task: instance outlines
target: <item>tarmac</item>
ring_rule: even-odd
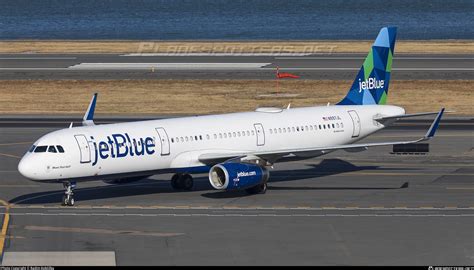
[[[0,80],[13,80],[42,79],[46,80],[63,79],[99,80],[130,79],[274,79],[277,65],[281,71],[294,73],[304,79],[323,79],[332,80],[341,79],[348,80],[353,78],[365,60],[366,54],[274,54],[246,54],[234,56],[213,54],[43,54],[0,54]],[[394,73],[392,79],[400,79],[405,80],[416,79],[433,80],[473,79],[474,68],[472,55],[452,54],[441,55],[423,54],[417,55],[407,54],[394,56],[392,69]]]
[[[195,189],[189,192],[174,191],[169,184],[170,174],[157,175],[145,180],[122,185],[109,185],[102,182],[80,183],[75,191],[76,207],[61,207],[60,202],[63,191],[61,184],[46,184],[29,181],[17,172],[18,161],[35,139],[71,120],[69,116],[50,121],[51,119],[31,118],[21,125],[3,122],[0,126],[0,196],[2,219],[2,234],[0,238],[0,253],[9,265],[24,252],[67,252],[107,252],[115,265],[425,265],[474,265],[474,259],[474,140],[473,117],[452,118],[448,115],[441,123],[435,138],[430,143],[430,154],[393,154],[391,147],[372,148],[360,153],[335,152],[318,158],[295,162],[277,163],[271,173],[268,191],[263,195],[247,195],[243,192],[220,192],[212,189],[205,174],[195,175]],[[423,136],[432,119],[428,116],[425,120],[401,121],[396,125],[366,138],[365,142],[411,139]],[[107,118],[103,121],[132,120],[124,118]]]

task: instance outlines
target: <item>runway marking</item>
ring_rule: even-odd
[[[25,230],[40,231],[64,232],[82,233],[103,234],[111,234],[133,236],[149,236],[166,237],[170,237],[184,235],[184,233],[167,233],[153,232],[139,231],[111,230],[105,229],[87,228],[61,227],[39,226],[25,226],[24,228]]]
[[[446,187],[446,189],[451,190],[474,190],[474,187]]]
[[[15,145],[30,144],[34,142],[15,142],[13,143],[1,143],[0,146],[6,146]]]
[[[288,57],[282,56],[284,57],[274,57],[274,59],[279,59],[283,60],[285,59],[292,60],[290,59],[307,60],[359,60],[363,60],[366,58],[364,57],[320,57],[314,56],[304,57]],[[392,59],[403,60],[473,60],[474,58],[470,57],[395,57]]]
[[[160,70],[162,69],[183,70],[191,69],[195,70],[206,69],[226,69],[230,70],[241,69],[258,69],[270,64],[272,63],[255,63],[251,62],[237,63],[218,63],[207,62],[203,63],[82,63],[78,64],[68,67],[69,69],[80,70],[104,70],[111,69],[116,70],[139,69],[152,69],[152,68]]]
[[[73,59],[77,59],[77,57],[0,57],[0,60],[62,60]]]
[[[421,173],[410,172],[404,173],[392,172],[375,172],[377,171],[369,172],[370,171],[364,172],[351,172],[329,171],[322,171],[318,173],[311,173],[307,174],[303,173],[298,173],[299,176],[326,176],[331,177],[348,176],[359,175],[392,176],[442,176],[446,175],[453,176],[474,176],[474,173],[448,173],[450,172],[443,173],[425,173],[419,172]],[[278,170],[274,170],[274,178],[284,178],[289,176],[293,176],[295,174],[278,174]],[[324,188],[323,186],[319,188]],[[319,187],[314,187],[317,188]]]
[[[293,70],[297,71],[298,70],[303,70],[301,71],[307,70],[312,71],[310,70],[319,71],[350,71],[359,70],[360,68],[361,67],[353,68],[342,68],[344,67],[339,68],[333,67],[335,68],[328,67],[324,68],[312,67],[292,67],[284,68],[280,67],[280,70],[286,70],[290,71]],[[392,70],[399,71],[474,71],[474,68],[448,68],[450,67],[442,68],[425,68],[422,67],[418,68],[392,68]],[[260,69],[268,69],[273,70],[276,68],[272,67],[263,67]]]
[[[0,185],[0,188],[15,188],[30,187],[40,187],[40,185]]]
[[[0,200],[0,203],[4,206],[6,210],[4,214],[3,224],[2,227],[0,237],[0,263],[3,258],[4,248],[6,238],[6,234],[7,234],[10,217],[9,208],[10,210],[10,204],[7,202],[3,200]]]
[[[161,56],[181,56],[179,57],[186,56],[214,56],[218,57],[223,56],[279,56],[277,55],[284,56],[304,56],[311,55],[311,53],[243,53],[245,52],[239,53],[185,53],[176,53],[171,52],[167,53],[137,53],[123,54],[118,56],[126,56],[124,57],[133,56],[142,56],[146,57]]]
[[[187,213],[179,214],[173,213],[151,214],[126,213],[122,214],[98,213],[91,214],[84,213],[13,213],[10,215],[23,216],[98,216],[121,217],[474,217],[474,214],[270,214],[264,213],[266,214],[224,213],[221,214],[217,213],[209,214],[201,213],[195,214]]]
[[[377,161],[371,162],[363,161],[359,161],[359,159],[349,159],[345,158],[346,161],[350,161],[357,165],[381,166],[396,166],[417,167],[450,167],[448,168],[457,167],[474,167],[474,164],[466,164],[454,163],[434,164],[425,164],[403,163],[395,163],[397,162],[389,163],[378,163]],[[307,165],[313,165],[315,164],[307,161],[293,161],[290,163],[295,163]]]
[[[156,70],[263,70],[269,70],[273,71],[275,67],[265,67],[263,66],[268,65],[272,63],[264,63],[260,66],[256,65],[261,63],[245,63],[247,66],[242,65],[238,66],[234,65],[243,63],[225,63],[229,65],[227,66],[187,67],[182,67],[160,66],[144,65],[141,67],[132,67],[118,66],[125,63],[112,63],[115,64],[119,64],[115,67],[109,66],[81,66],[77,65],[77,67],[73,66],[65,68],[0,68],[0,70],[9,71],[32,71],[36,70],[51,71],[66,71],[89,70],[151,70],[152,66]],[[474,68],[424,68],[391,68],[395,71],[474,71]],[[304,70],[313,71],[357,71],[361,67],[355,68],[301,68],[293,67],[295,68],[280,68],[280,70],[289,71],[306,71]],[[248,64],[255,64],[255,66],[251,66]],[[221,63],[212,63],[216,65]],[[179,65],[183,63],[175,63]]]
[[[2,153],[0,153],[0,156],[4,156],[18,159],[21,159],[21,157],[14,155]]]

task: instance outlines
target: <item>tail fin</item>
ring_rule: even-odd
[[[337,105],[364,105],[377,104],[382,105],[386,103],[390,78],[396,35],[396,27],[383,27],[380,31],[374,43],[350,89],[345,98],[340,101]]]

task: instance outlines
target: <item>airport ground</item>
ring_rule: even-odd
[[[0,46],[0,102],[0,205],[1,218],[0,251],[3,266],[31,260],[64,264],[147,265],[472,265],[474,261],[474,184],[474,152],[472,77],[472,44],[449,43],[409,47],[415,54],[396,54],[388,103],[405,106],[408,112],[435,111],[444,106],[456,113],[444,116],[437,137],[430,142],[430,153],[423,155],[395,155],[390,147],[373,148],[361,153],[338,151],[322,157],[303,161],[275,164],[267,194],[250,196],[240,192],[220,192],[212,189],[205,174],[195,175],[195,189],[190,192],[176,192],[169,185],[170,174],[157,175],[143,181],[120,185],[111,185],[100,182],[80,183],[76,191],[76,207],[61,207],[62,185],[31,182],[17,172],[19,158],[39,136],[74,122],[78,124],[92,93],[100,92],[97,110],[97,123],[105,123],[196,114],[251,110],[258,106],[285,107],[290,101],[293,107],[337,102],[346,92],[365,56],[369,42],[349,54],[313,55],[269,55],[267,50],[256,51],[261,55],[216,56],[218,49],[195,51],[204,55],[120,55],[135,52],[129,48],[140,45],[97,44],[95,49],[64,54],[52,45],[50,54],[28,54],[40,50],[25,43],[21,46]],[[405,120],[364,140],[370,142],[417,138],[425,133],[432,118],[426,117],[420,120]],[[281,81],[276,89],[275,68],[278,64],[282,71],[299,74],[302,79]],[[110,55],[100,50],[108,46],[122,49]],[[406,53],[409,49],[400,42],[396,51]],[[158,50],[147,53],[164,53]]]

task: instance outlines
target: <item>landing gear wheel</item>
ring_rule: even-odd
[[[187,174],[182,174],[178,173],[174,175],[173,175],[171,179],[171,185],[173,189],[178,190],[191,190],[193,186],[193,179],[191,175]]]
[[[267,189],[267,182],[260,184],[251,188],[244,190],[249,194],[265,194]]]
[[[179,180],[182,176],[181,174],[174,174],[171,179],[171,185],[174,190],[176,190],[180,189]]]
[[[188,191],[192,190],[193,186],[193,177],[191,175],[187,174],[184,174],[182,178],[182,188],[187,191]]]
[[[71,182],[64,182],[63,185],[65,189],[65,192],[62,198],[62,205],[65,206],[74,206],[75,202],[73,195],[74,195],[73,190],[73,188],[76,186],[75,182],[69,183]]]
[[[63,195],[62,200],[62,204],[63,206],[67,206],[68,204],[67,196],[65,195]]]

